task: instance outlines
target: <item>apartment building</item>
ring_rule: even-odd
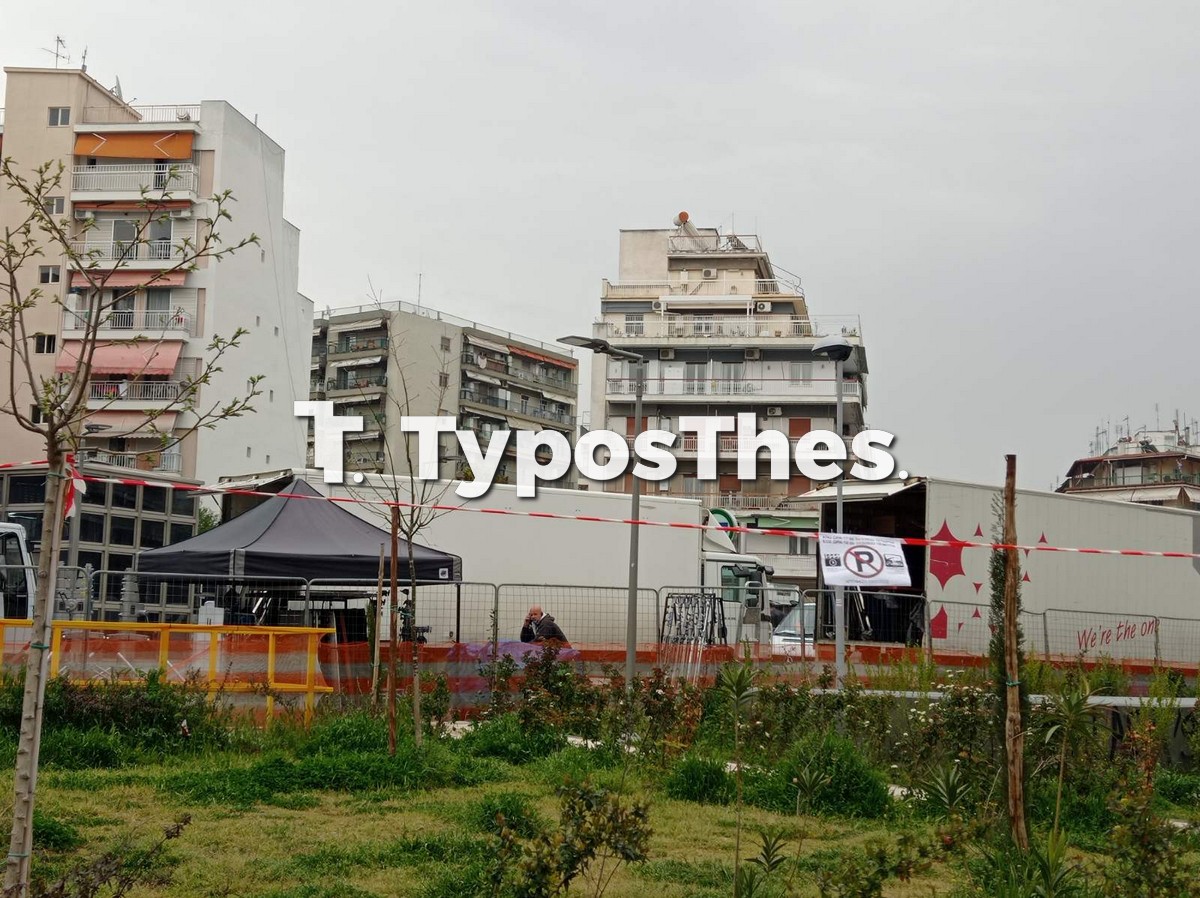
[[[593,335],[646,359],[642,428],[657,427],[675,432],[681,416],[754,414],[759,428],[786,432],[792,445],[810,431],[836,429],[835,363],[813,356],[813,346],[825,335],[842,334],[856,350],[843,371],[844,436],[849,439],[864,427],[867,363],[858,316],[812,316],[799,278],[773,264],[757,235],[724,233],[712,228],[696,228],[682,212],[669,229],[621,230],[617,282],[603,280],[600,308]],[[693,435],[676,444],[677,474],[658,488],[666,495],[693,497],[734,514],[740,524],[802,530],[816,529],[817,511],[794,500],[812,487],[796,470],[787,483],[769,479],[766,452],[760,454],[757,479],[742,481],[737,476],[736,436],[719,437],[717,481],[701,481],[697,475],[697,444]],[[634,435],[634,363],[597,356],[593,368],[591,402],[593,426]],[[776,579],[805,583],[815,577],[815,551],[809,539],[749,536],[741,549],[766,556],[776,566]],[[628,477],[603,485],[606,490],[630,490]]]
[[[574,445],[579,387],[576,360],[566,348],[403,302],[329,310],[313,320],[310,397],[334,402],[338,415],[362,415],[364,432],[346,435],[346,471],[397,473],[409,470],[398,419],[402,415],[455,417],[459,428],[474,431],[484,448],[496,430],[553,430],[561,433]],[[440,475],[449,478],[470,477],[453,435],[443,436]],[[496,477],[499,483],[515,479],[515,439],[510,439]],[[551,485],[567,486],[573,478],[569,475]],[[309,460],[312,464],[312,428],[309,424]]]
[[[1074,461],[1058,492],[1144,504],[1200,511],[1200,449],[1194,424],[1181,426],[1177,418],[1172,429],[1141,429],[1134,431],[1127,427],[1113,438],[1107,430],[1098,430],[1088,456]]]
[[[297,291],[299,231],[283,217],[284,150],[224,100],[161,106],[132,106],[81,69],[6,68],[5,103],[0,118],[0,150],[27,173],[45,162],[61,162],[65,169],[60,195],[50,197],[51,213],[67,222],[75,247],[109,275],[104,296],[94,297],[84,275],[51,253],[20,272],[24,293],[36,285],[59,302],[43,301],[27,314],[35,379],[73,371],[87,322],[100,304],[114,302],[101,321],[90,386],[90,412],[81,435],[81,459],[209,481],[250,464],[292,465],[304,459],[305,425],[293,415],[293,401],[308,396],[304,368],[313,304]],[[216,428],[193,430],[197,416],[170,406],[180,395],[181,383],[201,373],[214,335],[229,338],[238,327],[247,331],[198,395],[197,410],[208,410],[247,395],[250,378],[263,375],[254,413],[220,422]],[[212,195],[232,191],[231,220],[218,226],[226,247],[253,233],[261,241],[219,261],[201,259],[193,270],[175,270],[187,244],[204,240],[204,221],[215,213]],[[40,458],[38,439],[0,416],[0,462]],[[0,194],[0,228],[24,218],[19,199],[12,191]],[[145,427],[146,411],[161,412],[154,425],[179,440],[168,448]],[[31,385],[19,374],[17,403],[33,407]],[[8,400],[8,366],[0,366],[0,403]]]

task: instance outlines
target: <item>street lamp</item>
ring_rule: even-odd
[[[625,674],[626,690],[632,690],[635,674],[638,592],[639,542],[639,526],[635,522],[631,526],[630,539]],[[639,354],[615,348],[607,340],[578,336],[568,336],[558,339],[562,343],[587,349],[595,353],[635,363],[635,382],[634,439],[640,434],[642,423],[642,399],[644,391],[644,358]],[[640,512],[640,481],[635,475],[632,479],[631,520],[638,521]]]
[[[812,351],[816,357],[835,361],[836,401],[836,431],[838,438],[844,442],[843,370],[844,364],[854,353],[854,348],[843,336],[834,336],[818,340]],[[834,619],[837,684],[839,689],[843,686],[846,674],[844,586],[839,585],[834,587]],[[836,534],[842,534],[844,525],[843,512],[843,483],[845,474],[843,463],[839,462],[840,471],[836,483]]]

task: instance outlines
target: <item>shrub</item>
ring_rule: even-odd
[[[79,847],[84,841],[77,828],[50,815],[43,812],[35,807],[33,818],[33,843],[35,848],[59,851],[67,851]]]
[[[1160,769],[1156,772],[1155,781],[1155,791],[1162,800],[1173,804],[1186,806],[1196,804],[1200,798],[1200,775],[1183,773],[1167,769]]]
[[[728,804],[734,797],[734,781],[724,762],[714,759],[696,756],[685,756],[675,763],[664,782],[665,793],[672,798],[710,804]]]
[[[119,768],[132,761],[135,751],[118,732],[94,727],[82,730],[70,727],[46,729],[43,735],[39,753],[39,764],[70,770],[93,768]]]
[[[330,753],[336,754],[348,752],[357,753],[386,751],[388,744],[387,720],[383,714],[361,709],[333,715],[316,721],[297,753],[303,755]],[[398,732],[402,738],[411,730],[398,723]]]
[[[470,824],[483,831],[499,835],[504,827],[523,838],[532,838],[544,828],[544,822],[528,798],[522,793],[510,791],[491,793],[468,806],[467,813]]]
[[[891,801],[884,775],[869,764],[851,741],[835,734],[811,733],[794,746],[775,767],[765,771],[747,770],[746,800],[751,804],[784,813],[794,813],[796,809],[798,784],[803,770],[813,764],[828,776],[815,784],[811,795],[806,796],[807,805],[817,812],[856,817],[873,818],[882,816],[890,809]]]
[[[461,741],[462,749],[477,756],[499,758],[514,764],[524,764],[551,754],[565,746],[565,736],[553,729],[535,724],[523,724],[517,714],[509,713],[477,725]]]

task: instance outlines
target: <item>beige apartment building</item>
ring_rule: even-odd
[[[47,161],[64,165],[62,184],[49,201],[50,210],[77,239],[74,249],[110,272],[104,297],[91,296],[85,277],[52,252],[20,272],[22,292],[37,286],[58,302],[43,301],[27,314],[35,380],[73,371],[86,324],[100,303],[114,303],[102,320],[90,387],[89,413],[81,439],[81,457],[105,465],[155,471],[208,482],[249,465],[293,465],[305,457],[304,423],[293,415],[293,401],[308,397],[304,367],[313,304],[297,291],[299,231],[282,216],[284,150],[224,100],[161,106],[131,106],[83,69],[6,68],[4,109],[0,111],[0,151],[26,173]],[[246,395],[250,377],[263,376],[254,412],[189,434],[197,417],[170,405],[179,398],[182,382],[201,373],[214,334],[229,338],[238,327],[248,331],[200,393],[197,407],[206,409]],[[178,265],[186,244],[204,240],[204,221],[216,211],[210,196],[232,190],[231,220],[219,226],[225,246],[254,233],[261,241],[219,261],[201,260],[195,270],[166,271]],[[42,457],[38,439],[0,415],[0,462],[19,462]],[[23,209],[14,191],[0,193],[0,228],[23,220]],[[168,448],[144,427],[147,410],[160,413],[155,425],[182,440]],[[32,387],[23,375],[16,385],[17,403],[32,411]],[[8,402],[8,365],[0,365],[0,402]]]
[[[399,419],[400,415],[455,417],[459,428],[474,431],[483,449],[497,430],[552,430],[563,434],[574,446],[577,421],[578,389],[577,361],[566,348],[403,302],[329,310],[313,320],[310,399],[333,401],[337,415],[362,415],[364,432],[346,434],[345,471],[400,473],[408,470]],[[441,476],[451,478],[469,476],[453,434],[442,438]],[[515,438],[511,438],[497,474],[497,482],[515,481]],[[572,474],[546,486],[566,486],[572,482]],[[309,465],[312,461],[312,427],[309,423]]]
[[[759,428],[786,432],[791,444],[812,430],[835,430],[835,364],[813,356],[813,347],[824,335],[841,334],[855,347],[855,355],[846,363],[843,387],[844,435],[848,440],[864,428],[867,364],[858,316],[813,316],[799,278],[774,265],[756,234],[724,234],[713,228],[695,228],[682,212],[672,228],[621,231],[617,282],[603,281],[599,316],[593,334],[622,350],[636,352],[647,361],[642,426],[676,432],[681,416],[754,414]],[[766,453],[760,455],[757,480],[740,481],[737,474],[736,435],[718,437],[718,480],[699,480],[696,438],[684,436],[673,451],[678,461],[677,475],[659,485],[662,494],[699,498],[708,506],[732,511],[746,525],[805,530],[817,527],[817,510],[795,500],[813,486],[794,469],[787,483],[769,479]],[[634,363],[597,356],[592,367],[591,426],[634,435]],[[809,540],[750,536],[744,540],[742,550],[762,555],[776,566],[776,579],[804,582],[816,576],[814,549]],[[605,484],[607,490],[628,491],[632,485],[628,477]]]

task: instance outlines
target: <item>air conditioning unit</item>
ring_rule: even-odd
[[[702,269],[702,278],[711,280],[712,279],[716,279],[718,275],[717,269],[710,268]]]
[[[661,348],[659,351],[659,360],[673,360],[675,357],[675,350],[672,348]]]
[[[654,300],[652,303],[652,309],[655,311],[665,311],[666,307],[666,302],[662,300]]]
[[[767,417],[782,417],[783,413],[783,408],[778,406],[771,406],[767,408]]]
[[[756,305],[756,311],[761,312],[770,312],[772,309],[772,302],[758,302]]]
[[[94,210],[88,209],[82,209],[76,208],[74,211],[74,218],[77,220],[91,220],[95,218],[95,214]]]
[[[170,217],[174,219],[186,219],[191,218],[192,214],[191,209],[187,208],[183,208],[179,209],[175,209],[171,210]]]
[[[761,351],[757,348],[747,348],[744,353],[745,360],[758,360],[761,356]]]

